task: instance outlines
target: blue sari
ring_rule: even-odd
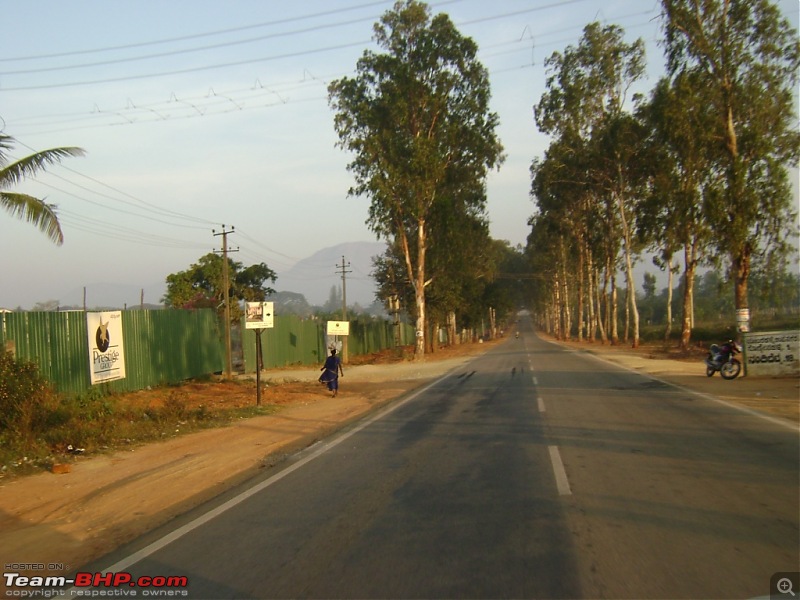
[[[340,361],[339,357],[335,355],[331,355],[326,360],[323,368],[323,372],[319,379],[319,383],[327,384],[328,390],[333,391],[338,391],[338,381],[340,365]]]

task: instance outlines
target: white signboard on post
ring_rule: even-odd
[[[86,312],[90,375],[90,381],[92,385],[126,378],[122,322],[122,311],[113,311],[111,312]]]
[[[245,329],[252,329],[273,328],[274,324],[274,302],[246,302]]]
[[[327,321],[327,335],[344,336],[349,336],[349,321]]]

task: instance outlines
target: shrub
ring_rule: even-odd
[[[0,431],[8,432],[23,440],[32,441],[40,431],[46,427],[49,414],[57,402],[57,397],[50,384],[39,373],[38,367],[34,362],[14,358],[9,352],[0,352]]]

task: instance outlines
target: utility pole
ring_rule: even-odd
[[[222,236],[222,248],[221,252],[223,259],[224,322],[226,349],[226,379],[232,379],[232,359],[231,336],[230,328],[231,326],[230,312],[229,291],[230,287],[228,269],[228,252],[233,252],[238,250],[229,249],[227,243],[227,235],[234,232],[234,228],[232,225],[230,230],[226,230],[225,224],[223,224],[221,232],[212,231],[213,236]]]
[[[341,274],[342,280],[342,291],[343,295],[342,308],[342,321],[347,321],[346,289],[346,273],[352,273],[352,271],[346,269],[350,266],[350,262],[346,262],[345,257],[342,255],[342,263],[336,265],[337,269],[337,273]],[[342,361],[346,363],[348,359],[348,336],[344,336],[343,345]]]

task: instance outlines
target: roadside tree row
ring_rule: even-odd
[[[690,0],[661,0],[667,74],[647,96],[629,93],[644,74],[645,54],[643,41],[626,42],[620,26],[588,24],[579,43],[553,55],[545,62],[548,72],[545,92],[535,107],[536,126],[553,138],[544,156],[533,161],[531,194],[536,205],[526,250],[531,270],[540,274],[534,300],[542,322],[559,336],[619,341],[620,312],[635,347],[639,342],[639,315],[632,264],[646,251],[670,274],[669,291],[682,257],[681,346],[688,347],[693,321],[693,288],[698,266],[721,268],[734,283],[734,309],[748,309],[748,283],[754,264],[785,269],[797,233],[789,171],[799,163],[800,143],[793,94],[797,84],[800,50],[797,34],[768,0],[717,0],[700,3]],[[626,290],[624,306],[620,307],[619,288]],[[616,282],[620,272],[625,286]]]

